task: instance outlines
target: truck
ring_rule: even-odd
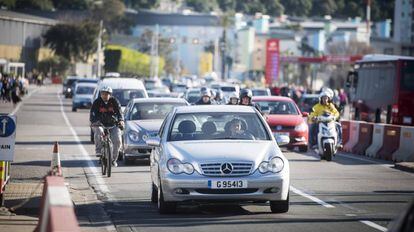
[[[414,126],[414,57],[373,54],[371,55],[366,55],[360,60],[356,62],[355,70],[348,72],[347,86],[349,87],[350,97],[354,114],[352,119],[379,123],[383,123]]]

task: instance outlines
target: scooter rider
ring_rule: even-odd
[[[239,99],[239,97],[237,93],[235,92],[233,92],[230,94],[229,101],[227,104],[228,105],[238,105]]]
[[[211,93],[209,89],[204,89],[206,90],[203,90],[201,94],[201,98],[194,104],[196,105],[209,105],[213,104],[212,101],[211,97]]]
[[[310,140],[310,148],[315,149],[317,145],[317,139],[316,139],[318,132],[319,127],[318,126],[316,122],[318,116],[320,116],[327,112],[334,116],[335,120],[339,119],[340,115],[334,104],[332,102],[333,95],[333,91],[331,89],[327,88],[320,93],[319,99],[320,101],[312,108],[312,112],[309,116],[309,122],[312,123],[309,130],[310,134],[309,136]],[[338,134],[338,142],[337,147],[342,147],[342,130],[341,125],[340,123],[336,123],[336,127]]]
[[[116,98],[112,96],[112,89],[108,86],[103,86],[100,90],[100,96],[93,103],[90,112],[90,120],[91,124],[95,123],[100,122],[106,127],[111,127],[117,125],[119,125],[110,129],[110,137],[113,144],[113,152],[112,150],[113,158],[113,166],[117,166],[117,161],[121,144],[121,133],[120,128],[124,128],[124,120],[123,116],[121,112],[121,107],[119,102]],[[92,127],[94,131],[95,150],[97,156],[100,156],[102,148],[101,136],[104,131],[102,127]]]
[[[253,96],[252,91],[249,89],[243,89],[240,94],[240,100],[239,105],[251,106],[255,107],[263,116],[263,114],[259,105],[251,102]]]

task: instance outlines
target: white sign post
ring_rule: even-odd
[[[14,157],[15,140],[16,132],[16,116],[14,115],[10,115],[0,114],[0,161],[13,161]]]

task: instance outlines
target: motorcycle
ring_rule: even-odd
[[[337,152],[338,136],[336,125],[335,117],[328,113],[324,113],[323,115],[316,118],[316,122],[319,129],[317,136],[317,142],[318,148],[314,151],[323,159],[325,159],[330,162]]]

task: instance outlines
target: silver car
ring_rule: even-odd
[[[141,158],[148,158],[152,149],[145,142],[147,138],[156,135],[166,115],[176,106],[184,106],[189,104],[184,99],[176,98],[136,98],[129,102],[125,110],[125,122],[126,120],[125,132],[123,135],[123,151],[122,158],[126,164],[132,163],[135,159]]]
[[[220,201],[243,202],[257,202],[270,201],[270,208],[272,212],[277,213],[287,212],[289,207],[289,166],[288,161],[283,155],[266,122],[259,112],[252,107],[241,106],[210,105],[206,106],[197,106],[177,107],[167,116],[160,129],[159,136],[147,140],[147,144],[153,146],[150,158],[150,164],[152,183],[152,202],[158,202],[159,213],[174,213],[179,202],[215,202]]]

